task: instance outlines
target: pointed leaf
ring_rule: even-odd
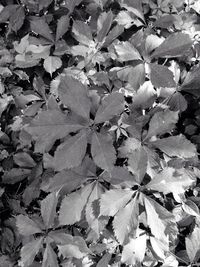
[[[85,45],[88,46],[89,44],[93,39],[90,27],[85,23],[82,21],[76,20],[75,22],[74,20],[72,31],[74,35],[74,36],[78,42]]]
[[[27,243],[27,244],[22,247],[21,252],[21,260],[19,262],[19,266],[24,267],[30,267],[35,257],[38,253],[41,247],[43,241],[43,237],[39,238]]]
[[[100,205],[100,215],[110,216],[114,216],[120,209],[122,209],[131,198],[133,194],[133,191],[127,190],[117,189],[113,189],[106,192],[101,196]]]
[[[41,9],[48,7],[51,3],[53,0],[39,0],[39,10],[43,10]]]
[[[108,33],[112,24],[113,20],[113,15],[112,11],[110,11],[106,13],[106,12],[101,13],[101,14],[98,19],[97,24],[97,37],[96,37],[98,42],[102,42]]]
[[[160,65],[155,63],[151,63],[150,66],[151,71],[150,74],[151,81],[154,86],[159,88],[160,87],[175,87],[176,85],[173,74],[166,66]]]
[[[56,210],[58,199],[58,193],[54,192],[50,194],[47,197],[41,201],[41,212],[42,218],[47,229],[53,227],[54,223],[54,221],[56,214]]]
[[[44,250],[43,258],[42,267],[59,267],[57,259],[57,255],[56,254],[52,248],[48,243],[46,246],[45,252]]]
[[[42,152],[50,150],[51,147],[56,140],[64,137],[70,133],[71,132],[75,132],[83,128],[85,126],[81,125],[81,121],[77,121],[75,117],[67,116],[61,112],[57,110],[49,110],[47,111],[43,111],[38,114],[25,129],[29,134],[31,134],[33,139],[37,141],[35,149],[38,152]]]
[[[132,237],[129,242],[129,243],[124,246],[122,253],[122,257],[121,259],[122,263],[126,263],[127,265],[136,266],[137,266],[138,262],[139,264],[143,261],[145,254],[146,248],[146,244],[147,238],[146,234],[145,234],[133,239]]]
[[[169,156],[172,157],[174,156],[184,158],[188,158],[195,157],[197,153],[196,148],[197,147],[188,140],[186,138],[184,135],[181,134],[177,136],[171,136],[167,138],[159,139],[154,142],[152,142],[153,145],[158,148]]]
[[[63,143],[59,146],[58,147],[54,155],[54,159],[55,169],[59,171],[68,168],[68,169],[79,166],[81,163],[85,155],[87,146],[87,132],[84,130],[72,137],[70,137]]]
[[[185,238],[187,239],[185,240],[187,253],[191,262],[198,261],[198,260],[200,256],[200,228],[196,226],[193,231],[192,234]]]
[[[51,178],[46,183],[44,182],[41,187],[42,190],[46,192],[53,192],[58,191],[61,189],[67,193],[69,193],[78,187],[85,181],[86,177],[75,172],[70,170],[63,170]]]
[[[58,88],[59,95],[63,103],[67,106],[73,111],[79,115],[87,119],[89,118],[89,116],[91,104],[90,100],[88,96],[87,89],[81,82],[71,76],[64,76],[66,77],[62,78]]]
[[[146,213],[147,219],[147,223],[151,230],[152,235],[153,235],[158,239],[161,241],[165,242],[163,243],[168,243],[168,239],[165,233],[165,225],[163,219],[162,221],[158,214],[154,208],[153,202],[148,198],[146,197],[144,197],[144,201]]]
[[[15,11],[11,14],[10,19],[10,25],[13,31],[16,32],[21,28],[24,22],[25,16],[25,14],[24,7],[20,5],[18,5]]]
[[[56,37],[56,41],[57,41],[68,31],[69,23],[69,17],[68,15],[64,15],[66,16],[62,16],[58,21],[57,24]]]
[[[200,65],[198,64],[191,68],[191,69],[187,74],[184,80],[182,85],[181,86],[181,90],[188,92],[197,96],[200,96],[199,84],[200,82]]]
[[[40,35],[48,40],[52,42],[54,42],[54,38],[48,25],[44,19],[33,19],[35,20],[31,20],[30,24],[31,28],[32,31]]]
[[[108,121],[114,117],[115,115],[119,115],[124,109],[124,98],[122,94],[116,92],[104,98],[102,102],[97,111],[94,122],[97,124],[100,123],[107,121]]]
[[[32,220],[27,216],[21,214],[16,217],[16,223],[18,230],[21,235],[28,236],[38,233],[42,233],[42,231],[39,225],[38,225]]]
[[[64,198],[61,204],[59,215],[59,221],[60,225],[71,225],[75,223],[80,221],[81,219],[82,212],[87,202],[88,198],[91,193],[92,189],[92,185],[90,183],[89,185],[78,191],[72,193]]]
[[[160,135],[168,132],[172,130],[175,126],[178,120],[178,112],[174,112],[169,110],[164,110],[166,111],[161,111],[154,114],[150,121],[148,133],[145,139],[149,138],[153,136]]]
[[[53,72],[54,72],[62,66],[62,61],[59,57],[53,56],[48,56],[44,61],[44,67],[47,72],[50,73],[51,77]]]
[[[116,152],[114,148],[112,142],[112,138],[111,140],[110,136],[101,134],[96,132],[94,132],[92,136],[92,141],[91,150],[92,156],[97,166],[108,171],[109,172],[113,169],[115,161],[116,161]]]
[[[118,60],[122,62],[124,61],[137,60],[141,60],[141,57],[139,53],[135,47],[134,49],[134,47],[130,42],[126,41],[127,42],[121,42],[118,44],[114,45],[114,47],[118,56]]]
[[[124,208],[120,209],[118,213],[115,216],[113,222],[113,229],[116,237],[118,241],[122,244],[127,242],[130,235],[134,235],[136,230],[138,226],[138,222],[139,210],[138,203],[136,197],[133,200],[127,204]]]
[[[192,42],[193,43],[189,35],[184,33],[179,33],[170,34],[165,40],[155,51],[152,55],[151,57],[153,58],[162,57],[166,58],[175,57],[180,57],[184,55],[192,46]]]
[[[173,195],[177,202],[180,202],[180,198],[179,195],[184,194],[187,189],[192,186],[195,181],[195,179],[188,173],[184,169],[180,169],[176,170],[170,167],[168,167],[164,169],[153,178],[146,186],[147,188],[161,192],[165,193],[163,194],[173,193]]]
[[[70,13],[72,13],[75,7],[79,5],[82,1],[83,0],[65,0],[64,4],[67,9],[68,9]]]

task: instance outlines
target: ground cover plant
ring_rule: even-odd
[[[200,138],[199,132],[200,118],[200,2],[196,0],[48,0],[0,0],[0,137],[0,266],[5,267],[17,266],[26,267],[75,267],[138,266],[153,267],[200,266],[200,179],[199,162]]]

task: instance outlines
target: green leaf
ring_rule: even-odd
[[[123,94],[122,94],[115,92],[111,94],[104,98],[103,99],[97,111],[94,122],[97,124],[100,123],[107,121],[108,121],[114,117],[115,116],[120,114],[124,109],[124,99]]]
[[[52,42],[54,42],[54,38],[48,25],[44,19],[41,18],[37,19],[39,18],[34,18],[34,19],[30,21],[31,30],[36,33],[40,35],[48,40]]]
[[[27,216],[21,214],[16,217],[16,223],[18,230],[21,235],[28,236],[33,235],[37,233],[42,233],[42,231],[39,225],[38,225],[32,220]]]
[[[63,16],[59,19],[57,23],[56,36],[56,42],[68,31],[69,23],[69,17],[70,16],[67,15]]]
[[[191,234],[188,237],[187,236],[185,241],[186,245],[186,250],[191,263],[196,262],[197,262],[200,257],[200,228],[197,226],[196,226]]]
[[[30,169],[20,168],[12,168],[12,169],[8,171],[4,171],[4,173],[2,177],[2,182],[5,184],[14,184],[19,182],[26,178],[26,177],[30,175],[31,171]]]
[[[0,13],[0,23],[4,23],[9,20],[10,16],[15,12],[18,7],[18,5],[8,5],[4,7],[3,8],[3,9]]]
[[[35,149],[35,151],[40,152],[49,151],[56,140],[64,137],[70,133],[75,132],[85,127],[83,126],[85,125],[81,125],[82,123],[80,119],[72,116],[67,116],[60,111],[58,110],[50,110],[46,111],[44,110],[37,115],[25,129],[32,137],[36,142]]]
[[[46,8],[50,5],[53,0],[39,0],[39,8],[40,12],[43,8]]]
[[[69,11],[69,13],[72,13],[75,7],[79,5],[82,1],[83,0],[65,0],[64,5]]]
[[[163,193],[166,194],[172,193],[176,201],[179,202],[181,201],[180,197],[184,194],[186,190],[194,184],[195,180],[193,177],[191,177],[190,173],[186,172],[186,170],[182,169],[178,169],[176,170],[170,167],[167,167],[164,169],[155,176],[146,186],[149,189],[158,191]]]
[[[53,192],[58,191],[61,189],[67,193],[69,193],[81,185],[86,179],[86,177],[75,172],[76,171],[68,170],[63,170],[52,177],[47,181],[42,184],[41,189],[46,192]]]
[[[74,35],[74,36],[78,42],[87,46],[89,46],[89,44],[93,39],[90,27],[85,23],[83,21],[77,20],[75,22],[74,20],[72,31]]]
[[[29,167],[30,168],[35,166],[36,164],[32,157],[27,153],[25,152],[18,152],[20,153],[16,153],[13,158],[13,159],[15,163],[16,164],[21,167],[25,167],[25,168]]]
[[[43,256],[42,267],[59,267],[57,259],[57,255],[54,251],[52,247],[47,243]]]
[[[187,74],[184,80],[182,85],[181,86],[181,90],[188,92],[197,96],[200,96],[199,84],[200,82],[200,65],[199,65],[192,67],[190,71]]]
[[[141,60],[141,57],[139,53],[135,47],[134,49],[134,47],[130,42],[126,41],[127,42],[120,42],[119,44],[115,44],[114,47],[118,56],[117,60],[122,62],[125,61],[137,60]]]
[[[63,104],[64,104],[68,107],[74,112],[83,117],[87,119],[89,118],[89,116],[91,104],[88,94],[86,86],[82,84],[79,80],[76,79],[71,76],[64,76],[66,77],[62,78],[58,88],[59,95]]]
[[[44,61],[44,67],[47,72],[50,73],[51,77],[53,72],[54,72],[62,66],[62,61],[59,57],[55,56],[48,56]]]
[[[27,243],[27,244],[22,247],[21,252],[21,258],[18,264],[22,267],[30,267],[35,257],[38,253],[41,247],[43,240],[43,236],[32,241]]]
[[[50,194],[45,198],[41,201],[41,213],[43,221],[47,229],[53,227],[56,214],[56,209],[58,201],[58,193],[56,192],[54,192]]]
[[[149,125],[149,129],[146,137],[145,138],[145,139],[149,138],[153,136],[161,135],[170,131],[174,128],[178,120],[178,113],[180,112],[175,112],[168,110],[163,110],[165,111],[161,111],[154,114],[150,121]]]
[[[151,71],[150,74],[151,81],[154,86],[159,88],[160,87],[175,87],[176,85],[173,74],[166,66],[160,65],[155,63],[151,63],[150,66]]]
[[[180,57],[184,55],[192,46],[193,41],[191,39],[189,35],[184,33],[178,32],[180,33],[174,33],[169,35],[161,45],[157,48],[156,48],[154,52],[151,56],[153,58],[162,57],[166,58],[175,57]]]
[[[136,197],[130,201],[127,205],[119,210],[115,216],[113,222],[113,227],[114,233],[117,239],[120,243],[120,244],[127,243],[128,240],[131,235],[135,236],[134,235],[138,226],[138,223],[139,209],[137,197]]]
[[[133,191],[127,190],[117,189],[113,189],[106,192],[101,196],[100,205],[100,215],[109,216],[113,216],[121,209],[126,205],[131,198],[133,194]]]
[[[96,38],[98,42],[103,42],[104,40],[104,39],[108,33],[112,24],[113,20],[113,14],[111,10],[109,12],[105,12],[101,13],[98,19],[97,24],[97,36]]]
[[[94,132],[92,136],[91,151],[92,156],[96,165],[105,170],[109,172],[113,169],[116,159],[116,152],[114,146],[113,148],[112,139],[109,135],[104,135],[100,133]]]
[[[88,198],[92,191],[92,184],[89,184],[82,189],[76,192],[74,192],[70,194],[64,198],[61,204],[59,215],[59,221],[60,225],[71,225],[75,223],[80,221],[82,216],[82,212],[87,202]]]
[[[15,11],[16,12],[11,13],[10,20],[10,25],[12,29],[15,33],[21,28],[24,22],[25,16],[25,14],[24,7],[20,5],[18,5]]]
[[[87,131],[83,130],[79,133],[72,137],[68,137],[65,142],[58,146],[57,150],[55,151],[54,158],[55,170],[60,171],[67,168],[70,169],[76,167],[80,165],[85,155],[87,146]]]
[[[170,98],[168,99],[166,104],[169,106],[171,111],[178,111],[182,112],[186,110],[188,106],[188,104],[186,100],[182,94],[178,92],[175,92],[172,96],[168,97]]]
[[[170,136],[170,137],[157,140],[156,141],[151,143],[152,144],[156,147],[158,148],[169,156],[171,157],[176,156],[176,157],[187,158],[195,157],[197,153],[196,146],[193,144],[188,140],[186,138],[184,135],[181,134],[177,136]]]
[[[144,197],[144,203],[147,219],[147,223],[151,230],[152,236],[153,234],[156,238],[164,243],[168,244],[168,238],[165,233],[165,225],[164,220],[161,219],[156,211],[154,207],[154,204],[152,200],[149,199],[151,198]]]
[[[122,260],[122,263],[126,263],[128,265],[137,266],[137,264],[140,264],[143,260],[145,255],[147,243],[147,238],[146,234],[141,234],[143,235],[136,237],[138,238],[130,238],[130,242],[123,247],[121,262]]]

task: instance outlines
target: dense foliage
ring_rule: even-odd
[[[0,266],[5,267],[19,266],[24,267],[75,267],[138,266],[153,267],[200,266],[200,177],[198,153],[200,149],[200,136],[198,131],[200,123],[200,2],[195,0],[44,0],[0,0],[0,114],[1,118],[0,141],[1,184],[0,189]]]

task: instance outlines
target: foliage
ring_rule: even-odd
[[[199,23],[200,9],[199,0],[65,0],[20,0],[2,0],[0,6],[0,114],[1,118],[0,139],[1,182],[0,191],[0,266],[42,267],[121,266],[160,266],[164,267],[191,266],[199,266],[200,253],[200,216],[199,163],[200,137],[198,130],[200,123],[199,94],[200,72],[200,28]]]

